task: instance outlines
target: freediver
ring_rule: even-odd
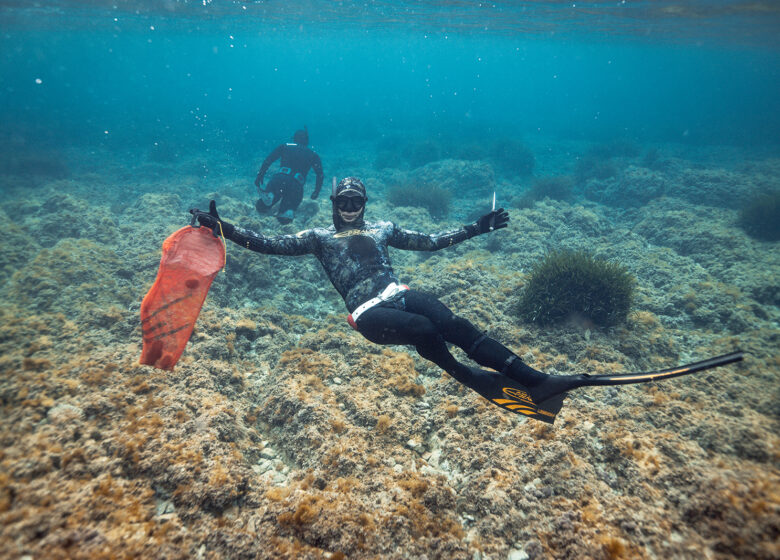
[[[318,196],[322,186],[324,178],[321,160],[318,154],[308,147],[309,137],[307,127],[302,128],[293,134],[293,142],[279,145],[269,154],[263,162],[255,180],[255,185],[258,190],[259,198],[256,204],[256,210],[262,214],[267,214],[276,203],[281,200],[276,215],[277,220],[283,224],[288,224],[293,221],[295,211],[303,200],[303,190],[309,170],[313,169],[316,176],[315,188],[310,199],[315,200]],[[280,166],[263,190],[264,176],[272,164],[276,159],[280,159]]]
[[[388,246],[403,250],[434,251],[449,247],[476,236],[493,232],[507,227],[510,215],[502,208],[489,212],[474,222],[446,232],[426,234],[401,228],[390,221],[368,222],[363,219],[368,199],[363,181],[348,176],[334,185],[331,197],[333,225],[326,228],[311,228],[292,235],[265,236],[221,221],[212,199],[209,213],[191,208],[192,220],[243,247],[260,253],[279,255],[313,255],[319,260],[332,284],[343,298],[349,312],[348,323],[364,337],[377,344],[414,346],[419,355],[439,366],[458,381],[505,409],[551,423],[562,406],[566,391],[583,386],[637,383],[678,376],[741,360],[742,354],[738,352],[667,370],[645,373],[609,375],[548,375],[529,366],[504,345],[482,332],[467,320],[456,315],[434,296],[399,283],[390,263]],[[494,371],[471,367],[456,360],[447,347],[448,343],[461,347],[471,360]]]

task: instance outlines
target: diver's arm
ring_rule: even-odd
[[[258,233],[222,222],[224,237],[247,249],[264,254],[285,255],[292,256],[310,254],[314,252],[317,240],[313,230],[305,230],[296,234],[288,235],[281,235],[268,237]]]
[[[324,179],[324,175],[321,160],[318,154],[313,152],[312,165],[312,169],[314,170],[316,177],[315,189],[311,196],[312,199],[316,199],[320,192]]]
[[[448,247],[464,241],[469,238],[465,226],[451,231],[429,234],[401,228],[393,223],[393,231],[388,241],[388,245],[395,248],[407,250],[424,251],[434,251]]]
[[[393,223],[393,231],[388,242],[390,246],[401,249],[425,251],[434,251],[451,246],[481,234],[490,232],[507,227],[508,219],[508,213],[501,207],[481,217],[473,223],[465,225],[458,229],[434,234],[426,234],[400,228]]]
[[[271,152],[263,162],[259,171],[255,181],[256,187],[263,183],[264,177],[265,174],[272,164],[275,161],[281,157],[285,145],[280,145]]]
[[[190,225],[195,226],[196,221],[202,226],[210,228],[215,236],[222,236],[245,248],[264,254],[287,255],[301,255],[314,253],[319,242],[314,230],[306,230],[293,235],[284,235],[268,237],[258,233],[235,226],[221,219],[216,209],[216,202],[211,200],[208,213],[195,208],[189,210],[193,217]]]

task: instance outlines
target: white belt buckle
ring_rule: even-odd
[[[382,301],[386,301],[391,298],[395,295],[400,291],[400,286],[394,282],[390,283],[380,295],[379,297]]]
[[[347,320],[350,325],[353,329],[357,330],[356,322],[360,315],[372,307],[380,303],[391,299],[401,292],[406,291],[410,288],[406,285],[400,285],[394,282],[386,287],[380,295],[365,302],[356,308],[352,313],[348,315]]]

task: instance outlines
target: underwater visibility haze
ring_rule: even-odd
[[[0,558],[374,558],[521,559],[558,558],[776,558],[780,556],[779,414],[780,8],[776,2],[320,1],[0,1],[0,217],[6,225],[0,252]],[[343,302],[314,257],[262,255],[228,242],[225,271],[217,273],[181,359],[170,372],[142,365],[141,301],[156,279],[164,239],[190,222],[188,209],[216,203],[223,221],[272,237],[332,225],[331,179],[360,177],[368,190],[364,218],[426,233],[446,232],[475,221],[495,204],[508,210],[509,226],[435,252],[389,249],[399,281],[433,295],[535,368],[552,374],[610,374],[661,369],[741,349],[744,362],[663,382],[572,390],[553,425],[495,407],[406,346],[376,346],[349,327]],[[325,183],[315,199],[316,164],[288,220],[264,210],[254,181],[265,158],[303,128],[321,162]],[[281,169],[275,161],[264,175],[265,187]]]

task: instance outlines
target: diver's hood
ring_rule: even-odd
[[[307,127],[304,126],[304,129],[296,131],[293,136],[293,141],[298,144],[305,146],[308,146],[309,141],[309,137]]]
[[[359,216],[354,221],[347,223],[342,219],[336,206],[335,200],[337,196],[344,194],[348,194],[352,196],[362,196],[365,201],[367,201],[366,190],[364,185],[360,179],[353,177],[346,177],[333,186],[331,197],[332,205],[332,214],[333,222],[337,232],[349,229],[359,229],[363,228],[364,224],[365,202]]]

